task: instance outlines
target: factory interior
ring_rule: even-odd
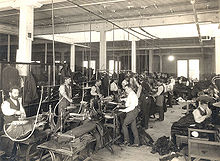
[[[220,161],[220,15],[220,0],[0,0],[0,161],[200,161]]]

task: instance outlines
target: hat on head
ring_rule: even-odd
[[[195,100],[205,103],[214,103],[215,102],[214,98],[209,96],[210,95],[201,95]]]

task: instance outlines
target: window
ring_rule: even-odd
[[[177,75],[178,77],[183,76],[187,78],[188,77],[187,74],[188,69],[186,68],[188,67],[187,64],[187,60],[178,60],[177,63]]]
[[[96,67],[96,61],[94,60],[90,60],[90,68],[94,69],[93,70],[93,75],[95,73]],[[83,61],[83,67],[89,68],[88,67],[88,61]]]
[[[118,73],[118,71],[120,71],[121,68],[121,62],[120,61],[118,62],[119,61],[109,60],[109,74],[112,75],[114,73],[114,71],[117,73]],[[114,70],[114,67],[115,67],[115,70]],[[115,65],[115,66],[114,65]]]
[[[195,80],[195,79],[199,80],[199,59],[190,59],[189,62],[189,78]]]
[[[183,76],[187,78],[189,77],[191,79],[195,80],[195,79],[199,80],[199,73],[200,75],[199,66],[199,59],[191,59],[187,60],[178,60],[177,63],[177,75],[178,77]]]

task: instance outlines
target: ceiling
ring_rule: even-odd
[[[94,42],[94,47],[96,42],[100,42],[100,35],[99,31],[103,29],[108,31],[106,37],[108,41],[118,41],[118,50],[121,49],[128,49],[127,45],[123,48],[122,45],[124,41],[131,40],[131,36],[129,36],[128,32],[132,35],[136,36],[137,40],[150,40],[154,47],[158,44],[165,48],[172,48],[167,42],[167,38],[172,39],[173,43],[176,42],[174,38],[192,38],[193,44],[186,41],[187,39],[179,40],[178,44],[175,48],[191,48],[195,46],[200,47],[200,44],[193,38],[198,37],[198,32],[195,23],[195,16],[193,9],[192,0],[54,0],[53,10],[54,12],[55,40],[61,42],[69,44],[76,43]],[[195,0],[195,5],[196,13],[202,36],[207,36],[214,37],[219,23],[219,0]],[[34,34],[35,38],[52,39],[52,7],[51,0],[35,0],[42,4],[42,6],[34,9]],[[0,33],[15,35],[18,34],[19,18],[19,10],[12,7],[15,0],[1,0],[0,5]],[[204,45],[213,48],[213,41],[210,42],[205,42]],[[100,49],[97,45],[96,50]],[[157,38],[157,42],[153,41]]]
[[[190,15],[192,22],[194,19],[193,14],[193,10],[192,5],[189,0],[59,0],[59,3],[54,3],[53,7],[54,9],[54,17],[55,31],[56,33],[77,32],[76,28],[72,29],[67,29],[67,26],[76,26],[80,24],[77,30],[83,31],[88,31],[88,27],[83,26],[82,24],[90,24],[94,25],[101,22],[104,22],[102,18],[106,19],[110,21],[123,28],[137,26],[135,27],[144,26],[154,26],[176,24],[181,24],[186,22],[181,21],[181,17]],[[46,3],[47,0],[37,0],[45,4],[39,8],[35,8],[34,13],[34,27],[36,31],[35,35],[47,34],[51,34],[51,27],[52,23],[51,19],[52,15],[52,5]],[[18,27],[19,21],[19,10],[8,7],[7,10],[3,7],[4,0],[0,4],[0,24],[9,26]],[[209,14],[213,13],[218,16],[219,6],[218,0],[196,0],[196,10],[198,14]],[[174,17],[179,16],[180,18],[180,22],[178,22],[178,19],[173,19],[173,22],[164,22],[162,18]],[[214,23],[219,20],[213,17],[209,17],[209,22]],[[162,22],[155,23],[153,19],[157,19]],[[201,17],[200,21],[205,22],[204,18]],[[150,22],[146,23],[142,22],[147,20],[152,21]],[[63,27],[62,31],[57,29]],[[125,24],[120,24],[123,22],[128,22]],[[112,29],[112,24],[108,23],[111,27]],[[137,24],[132,24],[132,22]]]

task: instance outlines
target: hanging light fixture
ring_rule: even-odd
[[[172,61],[176,58],[172,55],[169,55],[168,58],[169,61]]]

